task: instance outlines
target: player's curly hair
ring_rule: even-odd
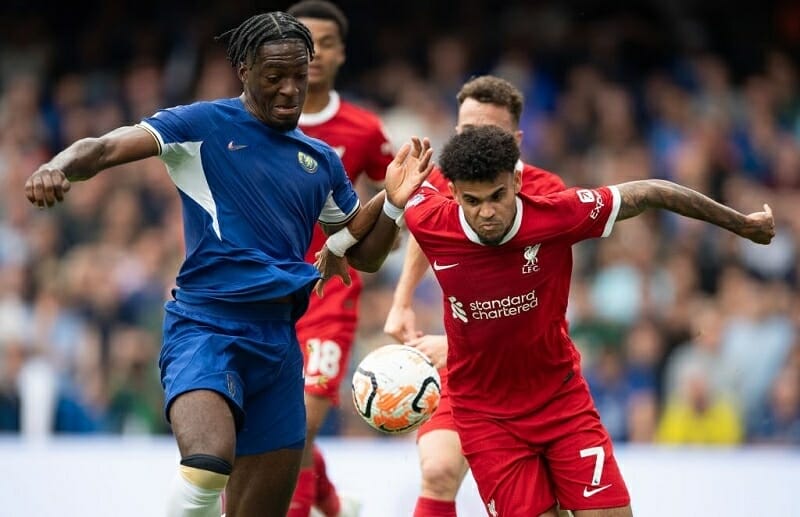
[[[286,12],[297,18],[303,17],[333,21],[337,25],[340,37],[343,42],[346,39],[349,28],[349,24],[345,15],[341,9],[330,1],[324,0],[303,0],[288,8]]]
[[[439,163],[443,174],[449,181],[494,182],[501,173],[508,172],[513,173],[520,154],[516,140],[512,134],[496,126],[487,125],[467,128],[459,134],[454,135],[443,148],[440,156]]]
[[[253,15],[238,26],[219,35],[215,39],[228,41],[226,57],[233,67],[238,67],[241,63],[252,62],[259,48],[264,44],[276,41],[298,39],[304,43],[309,54],[309,59],[313,59],[314,53],[314,46],[311,34],[308,28],[291,15],[284,12],[277,11]]]
[[[493,104],[508,109],[516,126],[519,125],[524,103],[524,97],[520,90],[504,79],[490,75],[486,75],[473,78],[463,85],[456,97],[460,106],[467,98],[472,98],[479,102]]]

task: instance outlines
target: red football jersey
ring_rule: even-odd
[[[521,194],[517,197],[517,214],[508,234],[498,246],[484,246],[465,220],[458,204],[429,186],[423,186],[409,201],[405,213],[407,225],[426,255],[442,288],[448,344],[448,387],[455,412],[477,412],[486,417],[503,418],[530,414],[543,406],[565,381],[579,371],[579,353],[567,335],[565,318],[572,268],[571,246],[580,240],[609,235],[621,202],[615,187],[588,189],[575,188],[540,197]]]
[[[362,173],[374,180],[380,182],[384,180],[386,168],[393,158],[392,147],[384,131],[380,120],[375,114],[342,100],[336,92],[331,91],[329,104],[320,113],[300,115],[299,127],[305,134],[323,141],[332,147],[339,156],[350,179],[354,184]],[[312,296],[309,308],[305,316],[300,320],[299,325],[308,325],[318,321],[326,320],[338,313],[350,296],[358,296],[361,286],[360,278],[354,269],[350,267],[350,273],[353,283],[349,290],[337,276],[326,284],[324,298]],[[326,239],[320,228],[316,226],[306,258],[309,263],[315,262],[315,253],[321,249]]]

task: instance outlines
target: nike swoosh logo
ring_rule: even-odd
[[[584,487],[583,496],[586,498],[592,497],[594,495],[612,486],[612,484],[608,484],[608,485],[603,486],[593,489],[590,490],[588,487]]]
[[[236,145],[232,139],[227,145],[227,149],[231,151],[237,151],[245,148],[249,146],[247,145]]]
[[[434,260],[433,268],[435,271],[439,271],[449,269],[455,267],[459,265],[459,263],[457,263],[446,265],[440,265],[435,261]]]

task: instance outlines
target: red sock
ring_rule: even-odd
[[[315,506],[324,513],[326,517],[336,517],[340,511],[340,501],[336,490],[327,475],[325,462],[321,452],[315,444],[313,451],[313,462],[317,488]]]
[[[313,468],[301,469],[291,503],[287,517],[308,517],[315,499],[316,493],[316,487],[315,476]]]
[[[417,500],[413,517],[457,517],[455,501],[446,501],[436,500],[420,496]]]

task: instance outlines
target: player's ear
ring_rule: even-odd
[[[448,187],[451,195],[457,202],[459,199],[457,194],[458,192],[457,187],[455,186],[453,182],[448,182]]]
[[[523,135],[523,131],[519,129],[517,129],[513,134],[516,142],[518,146],[520,146],[522,141]]]
[[[514,193],[517,194],[521,191],[522,181],[522,174],[521,170],[515,170],[514,173],[513,181],[514,189]]]
[[[237,74],[241,82],[244,84],[246,81],[249,70],[248,66],[244,62],[240,62],[238,67],[237,70]]]

